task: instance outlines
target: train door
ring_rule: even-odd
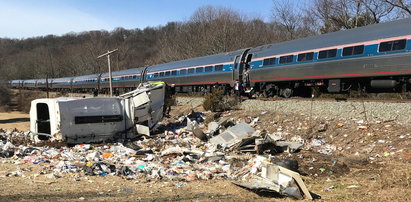
[[[41,134],[51,134],[50,115],[49,110],[49,106],[45,103],[37,103],[36,107],[37,117],[36,123],[37,125],[37,131],[34,131]],[[47,136],[46,136],[43,135],[38,137],[43,140],[48,138],[47,137]]]
[[[245,68],[245,61],[247,54],[250,49],[246,49],[241,55],[237,55],[234,59],[233,70],[233,81],[239,80],[237,81],[243,82],[243,75]]]
[[[232,76],[233,81],[234,81],[239,78],[239,66],[238,68],[240,61],[240,57],[242,56],[238,55],[236,56],[235,56],[233,68],[233,78]]]
[[[246,88],[249,89],[251,88],[250,77],[251,65],[251,61],[253,54],[247,54],[246,58],[244,62],[243,80],[242,81],[245,85]]]
[[[142,72],[141,71],[140,79],[140,83],[144,83],[146,81],[147,71],[149,67],[148,65],[146,68],[145,66]]]

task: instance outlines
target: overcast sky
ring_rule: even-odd
[[[183,21],[188,20],[193,13],[200,7],[208,5],[230,8],[252,17],[258,17],[266,21],[271,20],[271,11],[274,5],[273,0],[164,0],[0,0],[0,37],[5,38],[26,38],[51,34],[56,35],[62,35],[71,32],[78,32],[103,29],[110,31],[117,27],[122,27],[127,29],[138,28],[144,28],[148,26],[154,26],[163,25],[171,21]],[[277,1],[291,1],[289,0],[274,0]]]

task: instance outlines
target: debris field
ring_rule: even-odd
[[[361,119],[338,119],[294,113],[285,113],[261,110],[234,110],[216,113],[203,111],[201,107],[173,106],[170,116],[162,121],[151,136],[142,136],[133,140],[118,139],[114,141],[97,144],[85,144],[67,145],[61,142],[46,142],[34,143],[32,135],[28,132],[12,131],[0,131],[0,177],[3,182],[0,196],[0,200],[47,200],[51,199],[66,200],[202,200],[270,200],[319,199],[328,201],[367,200],[407,200],[411,172],[406,168],[410,165],[411,152],[409,148],[411,131],[408,126],[393,122],[375,121],[371,123]]]

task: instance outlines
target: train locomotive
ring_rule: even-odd
[[[336,93],[347,92],[351,89],[356,89],[368,91],[385,91],[406,92],[411,90],[411,18],[372,25],[273,44],[264,45],[230,52],[155,65],[146,67],[142,67],[113,72],[112,82],[114,90],[121,91],[133,90],[140,82],[162,80],[175,87],[175,91],[183,93],[206,92],[217,86],[221,87],[228,92],[232,90],[235,82],[240,82],[244,88],[244,93],[250,95],[259,95],[267,97],[276,96],[290,97],[294,95],[312,95],[319,92]],[[85,92],[95,90],[107,92],[109,80],[108,73],[51,79],[25,80],[15,80],[9,82],[13,88],[43,89],[47,85],[49,89],[60,90],[80,91]]]

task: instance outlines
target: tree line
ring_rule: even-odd
[[[118,47],[119,51],[112,55],[112,66],[114,71],[157,64],[196,57],[225,52],[272,43],[363,26],[398,19],[411,17],[411,0],[312,0],[306,5],[299,5],[299,1],[280,2],[273,0],[273,5],[270,9],[272,13],[271,19],[268,23],[257,17],[250,17],[231,9],[208,6],[200,8],[185,22],[170,22],[162,26],[131,29],[117,28],[111,31],[99,30],[76,33],[70,33],[60,36],[51,35],[22,39],[0,38],[0,75],[0,80],[50,78],[56,78],[107,72],[107,64],[105,59],[97,59],[97,56]]]

